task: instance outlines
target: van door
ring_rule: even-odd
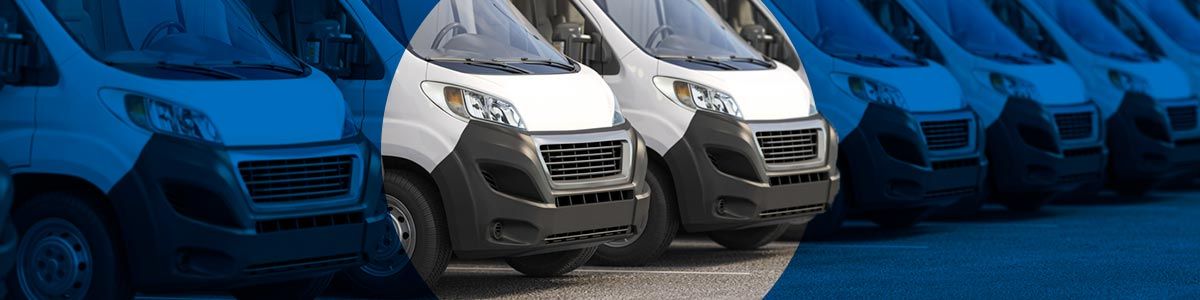
[[[31,148],[36,126],[35,106],[37,94],[46,87],[57,84],[57,73],[44,46],[38,39],[31,25],[13,0],[0,0],[0,83],[0,148],[0,159],[12,167],[19,167],[28,165],[30,161]]]

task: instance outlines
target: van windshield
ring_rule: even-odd
[[[1093,53],[1119,59],[1134,61],[1147,61],[1152,60],[1150,54],[1136,44],[1125,35],[1107,19],[1091,0],[1037,0],[1040,5],[1051,17],[1056,24],[1061,28],[1074,40]]]
[[[961,47],[976,55],[991,59],[1025,64],[1032,63],[1047,63],[1038,52],[1031,48],[997,18],[982,0],[920,0],[918,2],[925,13],[948,35]]]
[[[94,57],[106,64],[145,76],[168,79],[266,79],[291,78],[307,74],[307,68],[273,43],[239,0],[43,0],[47,7],[80,45]]]
[[[414,13],[412,9],[404,9],[404,0],[382,0],[368,2],[370,9],[399,41],[408,41],[408,49],[426,60],[455,65],[446,65],[459,71],[504,74],[560,73],[575,71],[576,65],[543,39],[524,18],[518,15],[515,7],[507,0],[451,0],[441,1],[427,14]],[[415,24],[414,20],[423,20],[411,35],[405,31],[405,24]]]
[[[878,23],[868,14],[863,6],[857,1],[798,0],[799,1],[776,1],[778,6],[791,23],[795,25],[810,42],[829,55],[845,59],[865,59],[889,61],[885,66],[916,59],[916,55],[894,40],[891,36],[881,29]]]
[[[1178,44],[1193,53],[1200,54],[1200,20],[1190,14],[1182,2],[1158,0],[1139,0],[1138,3],[1143,12],[1147,15],[1173,40]]]
[[[631,39],[648,53],[661,59],[686,61],[686,66],[709,66],[699,68],[721,70],[740,70],[773,68],[774,66],[730,29],[708,5],[700,0],[594,0],[601,8],[622,30]]]

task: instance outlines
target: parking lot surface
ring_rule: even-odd
[[[439,297],[449,299],[501,298],[714,299],[777,297],[879,298],[1069,298],[1200,298],[1200,192],[1167,191],[1136,199],[1105,195],[1089,201],[1053,205],[1038,213],[1011,213],[998,206],[989,206],[976,218],[968,220],[934,220],[909,229],[883,230],[866,222],[852,221],[843,233],[828,241],[810,242],[780,241],[757,251],[727,251],[701,235],[682,235],[659,262],[639,268],[586,267],[560,278],[528,278],[516,273],[499,261],[454,261],[436,291]],[[218,295],[155,296],[147,298],[222,298]],[[775,284],[790,262],[785,279]]]

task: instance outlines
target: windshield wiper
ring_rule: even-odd
[[[764,59],[751,57],[746,57],[730,56],[729,59],[730,61],[751,63],[770,68],[775,66],[774,63]]]
[[[270,63],[247,62],[236,61],[229,63],[196,63],[200,66],[213,67],[227,67],[250,68],[264,69],[282,72],[297,75],[305,74],[302,69],[289,67]]]
[[[912,55],[904,55],[895,54],[891,55],[892,60],[893,59],[907,61],[922,65],[926,64],[925,63],[924,59],[920,57]]]
[[[720,61],[715,59],[703,57],[689,56],[659,56],[658,59],[670,59],[683,60],[694,63],[706,65],[726,70],[739,70],[739,68]]]
[[[576,70],[574,65],[547,59],[539,59],[521,58],[517,60],[497,60],[495,61],[506,63],[514,63],[535,64],[539,64],[559,68],[570,71]]]
[[[431,60],[438,61],[453,62],[476,66],[489,68],[507,71],[516,74],[533,74],[529,71],[500,61],[488,60],[482,60],[471,58],[462,59],[446,58],[437,58]]]
[[[212,77],[226,79],[246,79],[243,76],[233,73],[212,68],[206,66],[191,64],[183,64],[171,63],[164,61],[160,61],[156,63],[121,62],[104,61],[106,65],[114,66],[121,65],[154,67],[169,70],[186,72],[205,75]]]
[[[842,55],[835,55],[836,57],[848,59],[853,59],[873,63],[889,67],[896,67],[900,65],[890,59],[879,56],[874,55],[856,54],[852,54],[848,55],[844,54]]]
[[[1138,61],[1147,58],[1147,56],[1139,53],[1131,53],[1115,51],[1110,51],[1105,54],[1111,57],[1132,61]]]

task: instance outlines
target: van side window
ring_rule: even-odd
[[[282,46],[298,56],[305,62],[338,79],[361,80],[378,80],[384,78],[384,70],[381,59],[370,44],[361,28],[346,12],[337,0],[256,0],[246,2],[258,21],[265,27],[267,32]]]
[[[893,0],[861,0],[864,7],[880,25],[885,32],[892,36],[895,40],[908,49],[918,55],[944,64],[945,60],[943,55],[927,34],[901,5]]]
[[[732,29],[756,49],[771,58],[784,63],[794,70],[798,70],[801,66],[800,60],[793,46],[784,39],[780,28],[774,24],[762,10],[749,0],[708,0],[708,2],[721,16],[725,16],[725,21],[733,27]]]
[[[0,78],[6,85],[21,86],[51,86],[57,84],[58,78],[58,73],[46,47],[37,37],[36,33],[17,7],[14,0],[0,0]]]
[[[1097,7],[1117,28],[1144,50],[1157,57],[1165,56],[1165,53],[1147,32],[1137,22],[1124,7],[1111,0],[1096,0]]]
[[[1044,28],[1032,15],[1019,4],[1012,0],[985,0],[989,5],[996,16],[1023,40],[1043,54],[1049,56],[1062,60],[1067,60],[1065,53]]]
[[[527,19],[544,39],[551,42],[555,48],[562,52],[572,59],[588,66],[593,69],[601,75],[615,75],[620,73],[620,66],[612,49],[601,34],[597,26],[583,15],[582,11],[568,0],[513,0],[513,4]]]

